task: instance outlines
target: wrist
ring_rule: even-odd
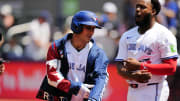
[[[140,70],[146,70],[148,68],[146,67],[144,62],[143,61],[140,65]]]

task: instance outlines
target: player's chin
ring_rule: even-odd
[[[86,42],[89,42],[91,39],[91,37],[87,37]]]
[[[143,26],[144,24],[144,22],[136,20],[138,21],[135,22],[137,26]]]
[[[84,41],[87,43],[88,43],[91,41],[89,40]]]
[[[139,23],[143,21],[143,18],[140,16],[135,16],[135,20],[138,24]]]
[[[141,18],[137,17],[135,19],[136,24],[137,23],[138,23],[142,21]]]

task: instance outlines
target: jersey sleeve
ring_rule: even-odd
[[[94,67],[94,71],[93,75],[94,75],[95,84],[93,88],[92,88],[90,93],[89,98],[90,99],[93,101],[101,101],[102,97],[103,94],[109,79],[109,75],[107,71],[107,66],[108,68],[109,61],[105,53],[103,52],[105,51],[100,50],[96,52],[98,52],[97,58],[96,56]]]
[[[65,79],[62,74],[60,71],[59,73],[59,71],[61,67],[61,60],[58,59],[58,53],[54,50],[56,50],[55,42],[54,44],[52,44],[49,48],[47,56],[46,65],[47,72],[48,84],[56,88],[57,88],[62,91],[67,92],[69,91],[71,84],[71,82],[70,81]]]
[[[126,39],[125,35],[123,35],[120,40],[119,42],[118,53],[116,57],[115,61],[121,61],[127,58],[128,52],[127,48]]]
[[[167,34],[163,35],[163,38],[162,36],[160,41],[159,39],[159,49],[161,54],[161,58],[163,59],[176,58],[178,57],[177,50],[177,44],[176,39],[170,31],[166,32]]]

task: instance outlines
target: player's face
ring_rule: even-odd
[[[86,42],[89,42],[92,37],[92,36],[94,33],[94,31],[96,27],[95,26],[83,25],[83,29],[81,33],[79,34],[79,38],[80,38]]]
[[[152,19],[152,7],[151,0],[137,0],[136,4],[136,8],[135,19],[137,25],[140,26],[144,26],[149,25]]]

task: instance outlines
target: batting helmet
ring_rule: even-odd
[[[82,30],[82,25],[89,25],[96,26],[96,28],[101,28],[98,24],[97,17],[93,12],[89,11],[81,11],[79,12],[78,12],[74,15],[72,19],[71,28],[74,33],[80,33]]]

